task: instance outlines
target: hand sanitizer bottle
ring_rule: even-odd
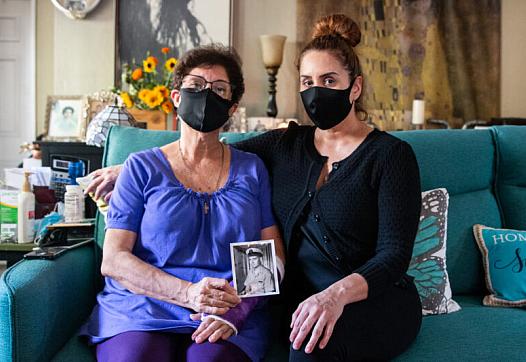
[[[30,172],[24,171],[24,180],[21,191],[18,196],[18,243],[28,243],[33,242],[34,236],[35,210],[35,197],[31,190],[31,186],[29,180]]]

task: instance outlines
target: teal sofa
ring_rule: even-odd
[[[418,339],[397,361],[526,361],[526,314],[524,309],[483,307],[481,303],[485,290],[481,259],[472,234],[472,225],[478,224],[526,230],[526,156],[523,146],[526,139],[526,127],[504,126],[482,130],[438,130],[395,132],[394,135],[410,143],[415,151],[421,171],[422,190],[446,187],[450,195],[447,247],[447,263],[454,299],[462,305],[462,310],[453,314],[425,317]],[[53,261],[39,260],[23,260],[6,271],[0,281],[0,361],[94,361],[93,352],[74,335],[92,310],[96,293],[102,285],[99,270],[101,244],[103,240],[103,225],[99,219],[96,244],[71,251]],[[179,137],[177,133],[114,127],[110,130],[103,165],[121,164],[129,153],[171,142]],[[266,360],[287,361],[287,348],[275,342]],[[250,134],[223,134],[229,143],[255,135]]]

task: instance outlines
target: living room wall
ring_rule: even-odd
[[[87,94],[112,87],[114,75],[115,0],[105,0],[86,20],[74,21],[67,18],[53,7],[50,1],[37,1],[37,32],[36,36],[37,52],[37,133],[43,132],[47,95],[64,95]],[[267,77],[262,63],[258,35],[266,33],[282,34],[287,36],[284,61],[278,75],[277,90],[277,100],[280,117],[295,117],[297,104],[296,87],[297,83],[294,62],[296,47],[296,1],[268,0],[263,1],[247,0],[234,0],[234,45],[244,61],[244,71],[246,79],[246,93],[241,105],[247,107],[247,116],[261,116],[265,113],[267,98]],[[523,34],[526,34],[526,3],[522,0],[504,0],[502,4],[502,61],[501,84],[501,116],[526,116],[526,104],[522,98],[526,91],[526,73],[522,65],[526,63],[526,45]]]
[[[37,132],[42,133],[44,124],[47,95],[68,95],[87,94],[112,87],[114,81],[115,21],[115,0],[104,0],[85,20],[79,21],[70,20],[52,6],[51,1],[37,1]],[[233,29],[234,45],[244,62],[243,67],[246,85],[246,92],[241,104],[247,108],[247,116],[264,116],[266,108],[268,84],[266,72],[262,63],[259,41],[259,34],[282,34],[287,36],[283,65],[278,74],[277,89],[278,117],[294,117],[296,112],[296,71],[293,64],[295,52],[296,26],[295,22],[296,2],[275,0],[255,1],[232,0],[234,4]]]

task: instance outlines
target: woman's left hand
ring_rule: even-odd
[[[234,334],[234,330],[227,324],[222,321],[211,318],[206,318],[200,325],[191,337],[196,343],[204,343],[207,339],[210,343],[214,343],[221,339],[226,340]],[[195,314],[190,314],[191,319],[195,320],[199,320],[202,314],[199,313]]]
[[[335,324],[342,314],[345,304],[339,296],[329,287],[323,291],[312,296],[303,301],[292,315],[290,341],[294,349],[298,350],[302,345],[305,339],[312,330],[311,337],[305,348],[305,353],[311,353],[314,349],[322,335],[323,337],[318,345],[320,349],[325,348],[332,334]]]

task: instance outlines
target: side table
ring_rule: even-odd
[[[8,268],[20,260],[23,259],[23,255],[27,253],[32,251],[33,248],[37,246],[33,243],[26,243],[22,244],[14,243],[0,243],[0,260],[7,260],[7,268]]]

